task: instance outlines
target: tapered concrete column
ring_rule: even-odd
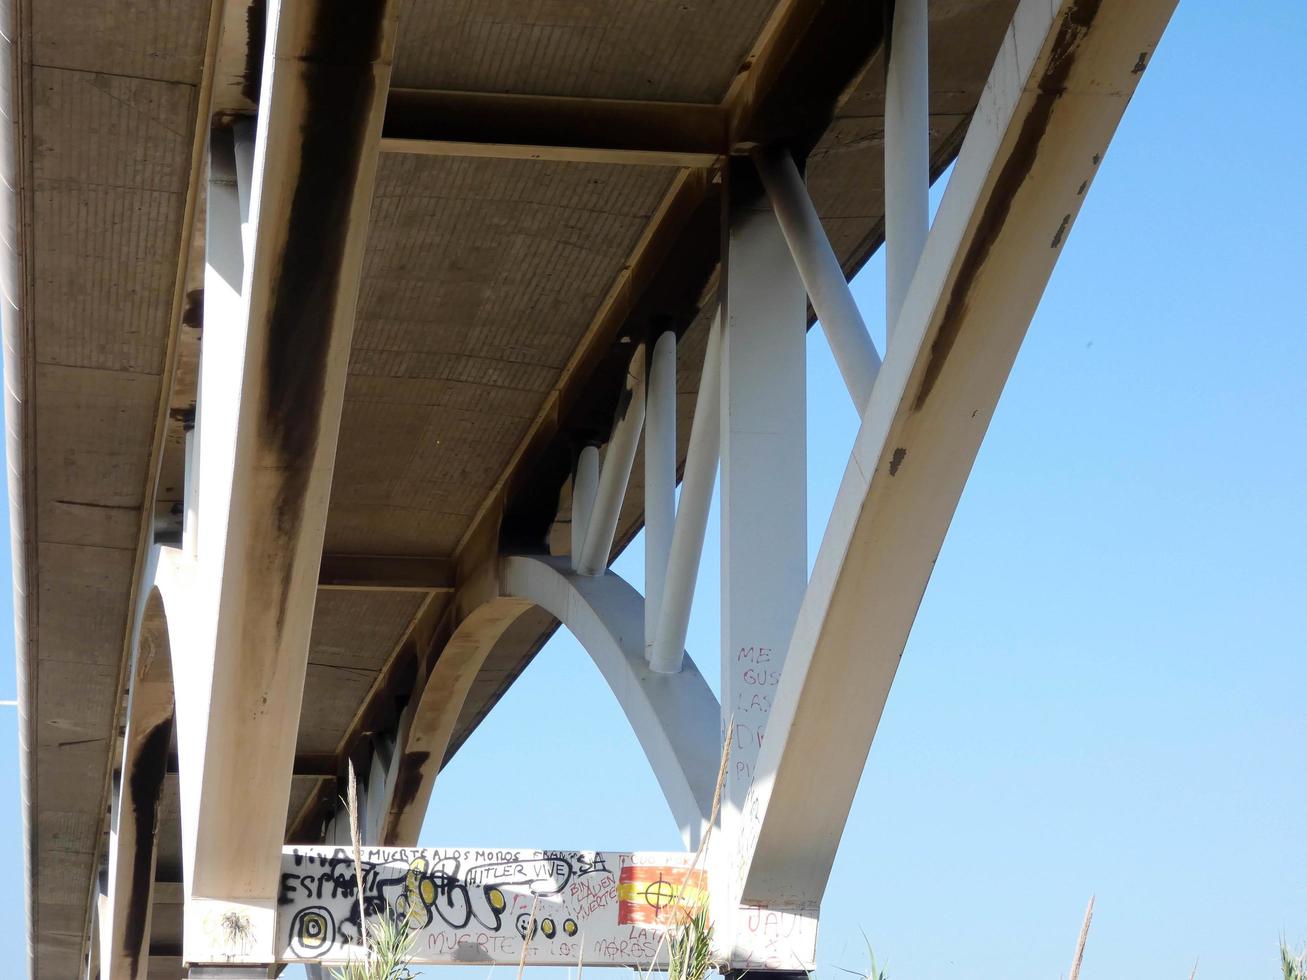
[[[343,6],[323,0],[268,0],[257,132],[250,157],[248,130],[214,135],[204,321],[199,547],[178,658],[189,676],[179,697],[178,723],[186,902],[183,953],[188,963],[269,964],[278,952],[273,934],[278,882],[299,717],[343,395],[393,49],[393,5],[386,0]]]
[[[740,162],[732,178],[722,342],[721,531],[722,724],[734,721],[735,732],[722,808],[722,827],[730,834],[752,780],[782,664],[807,581],[806,546],[805,293],[782,232],[748,163]]]

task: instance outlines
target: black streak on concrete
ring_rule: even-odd
[[[185,304],[181,319],[181,326],[195,329],[202,329],[203,323],[203,288],[188,291],[185,298]]]
[[[145,928],[151,894],[159,801],[166,772],[172,725],[171,717],[152,728],[142,742],[140,750],[133,761],[128,785],[135,829],[132,872],[125,924],[123,953],[132,961],[132,976],[136,976],[145,940]]]
[[[1069,213],[1064,215],[1052,240],[1050,247],[1055,249],[1060,245],[1071,220],[1071,216]]]
[[[263,63],[265,47],[267,13],[265,0],[251,0],[246,16],[246,46],[242,88],[242,94],[252,103],[257,105],[260,99]]]
[[[902,447],[898,447],[893,451],[889,466],[889,475],[892,477],[896,476],[899,469],[907,454],[907,450]]]
[[[399,771],[396,776],[392,808],[395,812],[404,812],[413,804],[422,786],[424,769],[429,761],[431,755],[427,752],[407,752],[401,758]]]
[[[892,49],[894,32],[893,27],[896,8],[896,0],[888,0],[884,3],[883,28],[883,40],[885,77],[888,82],[890,62],[893,55]]]
[[[327,370],[353,201],[374,99],[373,62],[381,55],[386,0],[317,0],[306,52],[298,68],[306,92],[300,128],[302,163],[289,211],[287,235],[281,252],[270,262],[273,292],[265,343],[262,412],[264,448],[274,455],[281,478],[272,507],[272,538],[254,543],[260,557],[251,567],[281,567],[284,578],[279,587],[278,631],[284,622],[286,601],[290,592],[291,563],[285,560],[297,540],[319,436]]]
[[[949,294],[943,319],[931,348],[930,357],[914,405],[914,411],[919,411],[925,404],[944,366],[964,323],[971,290],[1004,226],[1014,198],[1033,166],[1055,106],[1065,90],[1066,81],[1074,65],[1078,46],[1096,16],[1101,0],[1081,0],[1068,10],[1054,40],[1049,60],[1039,84],[1035,101],[1000,172]],[[1055,245],[1062,237],[1060,230]]]
[[[747,132],[741,135],[748,141],[763,145],[783,145],[790,148],[796,160],[806,158],[833,120],[841,96],[863,71],[884,42],[885,28],[892,11],[886,12],[884,3],[873,0],[827,0],[818,10],[759,107]]]

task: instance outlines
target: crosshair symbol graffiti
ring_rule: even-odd
[[[646,903],[653,908],[657,915],[663,909],[672,905],[676,898],[676,888],[660,874],[658,878],[645,887],[644,896]]]
[[[308,958],[315,958],[321,956],[336,942],[336,930],[334,919],[329,910],[321,906],[313,906],[298,911],[292,919],[289,939],[292,952],[297,956]]]

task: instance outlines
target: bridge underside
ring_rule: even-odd
[[[343,13],[325,0],[288,14],[276,0],[17,0],[5,32],[13,73],[8,179],[14,188],[4,293],[32,977],[181,976],[187,895],[249,897],[240,869],[212,867],[183,834],[182,770],[194,737],[178,677],[175,725],[170,675],[152,702],[151,659],[177,653],[179,615],[210,640],[214,670],[263,628],[247,600],[280,596],[276,638],[301,623],[302,675],[281,676],[286,657],[247,663],[298,710],[277,746],[292,769],[275,841],[238,838],[253,853],[265,845],[338,843],[341,830],[335,803],[351,760],[370,787],[372,843],[413,844],[434,773],[465,742],[564,617],[504,571],[486,581],[503,555],[577,556],[573,494],[590,446],[613,459],[628,401],[634,352],[674,334],[673,473],[689,471],[691,432],[712,329],[726,329],[724,377],[729,405],[738,370],[726,328],[713,326],[726,294],[766,247],[748,239],[750,212],[766,212],[776,189],[748,161],[754,150],[783,148],[801,169],[843,277],[851,276],[885,240],[886,4],[866,0],[737,0],[686,4],[371,0]],[[954,160],[1012,36],[1016,0],[930,3],[927,162],[931,180]],[[897,386],[920,380],[940,318],[927,276],[902,298],[905,342],[883,372]],[[616,495],[611,535],[601,539],[601,567],[645,525],[645,453],[635,453],[626,493]],[[689,841],[702,829],[702,765],[673,744],[645,750],[686,777],[679,791]],[[996,172],[981,147],[975,200],[958,200],[957,241],[931,260],[951,277]],[[754,830],[762,842],[790,831],[784,741],[760,763],[779,775]],[[822,696],[817,654],[784,707],[795,745],[812,734],[806,699]],[[213,599],[170,609],[159,570],[172,553],[201,556],[177,576]],[[884,413],[884,431],[943,430],[930,411],[902,425],[883,378],[867,411]],[[201,804],[241,759],[237,734],[229,754],[199,752]],[[624,666],[628,715],[651,708],[643,665]],[[267,417],[204,409],[218,391],[245,391]],[[739,883],[745,899],[788,872],[783,854]],[[207,731],[249,692],[215,684]],[[204,511],[222,498],[218,559],[207,565]],[[236,841],[243,828],[205,823],[205,840]],[[132,810],[133,786],[150,783],[156,805]],[[138,865],[114,863],[135,826]],[[719,295],[725,251],[740,272]],[[482,605],[483,627],[471,640],[465,625]],[[994,102],[1010,114],[1031,111],[1024,102]],[[1011,64],[1028,71],[1033,54],[1016,52]]]

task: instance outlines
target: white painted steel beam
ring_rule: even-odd
[[[734,843],[744,902],[785,906],[815,906],[821,898],[857,784],[901,654],[940,546],[1009,371],[1072,222],[1136,84],[1175,6],[1175,0],[1105,0],[1100,4],[1022,0],[993,68],[905,301],[898,331],[867,410],[820,549],[776,697],[743,832]]]
[[[586,530],[585,543],[575,566],[579,573],[592,576],[602,574],[608,565],[622,506],[638,447],[645,414],[646,361],[645,347],[641,343],[634,352],[617,408]]]
[[[525,613],[538,605],[574,634],[607,682],[638,738],[688,847],[696,849],[709,818],[720,754],[718,701],[691,660],[677,674],[656,674],[646,661],[643,643],[643,597],[612,571],[593,577],[572,571],[564,558],[504,557],[472,587],[479,596],[444,648],[413,705],[413,712],[395,780],[399,787],[383,835],[387,844],[414,845],[441,765],[447,753],[453,726],[475,678],[499,639]]]
[[[721,534],[722,724],[734,723],[734,738],[722,805],[722,826],[728,838],[734,835],[768,723],[771,703],[807,581],[806,538],[806,307],[804,289],[775,216],[763,200],[761,210],[734,203],[730,206],[721,348]]]
[[[571,520],[571,553],[574,569],[584,548],[586,535],[593,509],[598,486],[600,463],[599,449],[595,446],[589,445],[583,447],[578,455],[573,481]]]
[[[789,152],[783,149],[756,152],[754,161],[811,303],[826,336],[836,362],[857,411],[861,413],[868,403],[881,360],[801,176]]]
[[[662,605],[676,514],[676,335],[669,330],[657,338],[651,353],[647,388],[644,461],[645,598],[644,635],[646,659],[651,659]]]
[[[886,275],[886,346],[894,333],[902,305],[926,242],[929,222],[929,97],[927,0],[894,0],[890,36],[885,47],[887,59],[884,128],[884,175]]]
[[[393,45],[393,7],[385,0],[351,5],[346,14],[326,0],[292,4],[270,0],[258,124],[246,194],[239,152],[223,160],[221,134],[215,134],[209,250],[205,297],[199,550],[183,652],[202,695],[178,707],[179,762],[187,894],[185,957],[190,962],[271,962],[271,927],[328,501]],[[216,920],[241,923],[241,929],[217,929]],[[238,227],[247,216],[244,244]]]
[[[679,502],[677,506],[654,643],[650,659],[651,669],[663,673],[675,673],[680,670],[688,631],[688,623],[703,549],[719,458],[721,406],[721,333],[719,312],[710,327],[688,446]]]

